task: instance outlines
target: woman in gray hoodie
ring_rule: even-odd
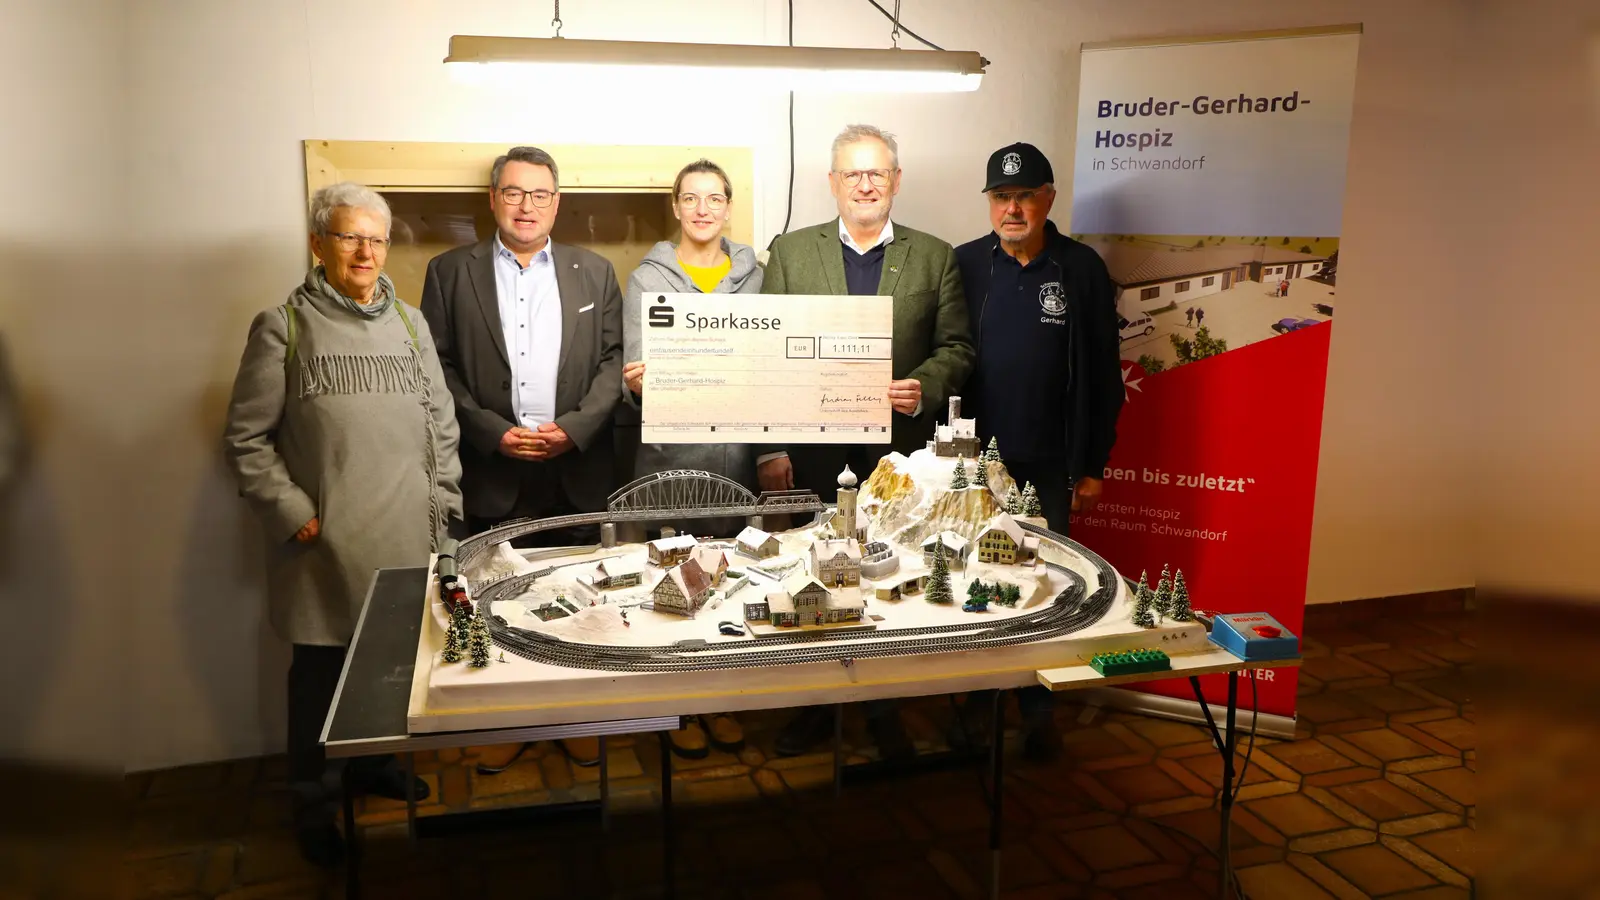
[[[628,280],[624,310],[624,352],[623,403],[637,409],[642,403],[645,363],[641,361],[640,304],[644,293],[759,293],[763,275],[751,246],[733,243],[721,234],[728,218],[733,189],[724,171],[716,163],[702,158],[688,165],[677,175],[673,190],[673,213],[682,225],[679,242],[657,242]],[[755,490],[756,480],[749,444],[643,444],[637,455],[634,478],[670,469],[698,469],[721,474]]]
[[[681,227],[679,242],[657,242],[628,280],[624,309],[624,350],[623,403],[638,410],[643,402],[645,362],[641,361],[640,308],[642,294],[651,293],[759,293],[763,275],[752,247],[735,243],[722,236],[732,198],[732,186],[723,168],[704,158],[685,166],[676,177],[672,194],[672,210]],[[634,478],[670,469],[699,469],[723,475],[757,491],[752,450],[748,444],[645,444],[637,451]],[[708,743],[726,752],[736,752],[743,747],[742,729],[731,714],[719,714],[690,719],[684,728],[670,734],[673,751],[688,758],[703,758],[709,754]],[[692,525],[711,532],[736,531],[743,523],[696,520]]]

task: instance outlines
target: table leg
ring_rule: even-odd
[[[416,790],[415,763],[414,753],[408,751],[405,755],[405,783],[407,828],[408,840],[414,849],[417,841],[416,815],[417,803],[415,794]]]
[[[353,789],[350,782],[348,765],[342,767],[341,780],[341,789],[346,850],[346,900],[361,900],[360,879],[361,844],[356,826]]]
[[[1206,726],[1215,746],[1220,750],[1222,746],[1222,737],[1217,727],[1197,676],[1189,676],[1190,684],[1205,720]]]
[[[659,732],[660,752],[663,841],[663,876],[664,880],[663,896],[669,900],[675,896],[675,837],[672,819],[672,760],[668,732]]]
[[[843,771],[844,767],[843,762],[844,758],[842,740],[842,729],[844,710],[844,704],[835,704],[833,747],[834,789],[835,800],[839,798],[842,794]]]
[[[1220,864],[1219,897],[1225,900],[1231,896],[1231,882],[1233,875],[1231,868],[1231,840],[1230,831],[1233,802],[1233,784],[1235,773],[1236,722],[1238,681],[1238,671],[1228,672],[1228,696],[1222,752],[1223,756],[1220,834]]]
[[[1223,730],[1219,730],[1202,690],[1198,677],[1190,676],[1189,680],[1214,743],[1222,757],[1222,786],[1219,806],[1220,816],[1218,857],[1220,870],[1219,877],[1219,896],[1224,900],[1231,898],[1231,815],[1233,804],[1233,789],[1236,736],[1235,730],[1237,707],[1238,671],[1228,673],[1228,698]]]
[[[1004,690],[994,690],[990,747],[991,759],[991,815],[989,845],[991,852],[991,872],[990,899],[996,900],[1000,897],[1001,861],[1001,844],[1003,828],[1003,807],[1004,718],[1003,707]]]
[[[600,807],[602,831],[608,833],[610,828],[609,791],[608,752],[607,735],[602,735],[598,738],[600,758],[599,756]]]

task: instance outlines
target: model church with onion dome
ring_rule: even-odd
[[[858,516],[857,511],[858,479],[847,464],[838,477],[837,484],[838,488],[835,513],[828,521],[828,526],[834,537],[852,539],[859,544],[866,543],[867,520],[865,516]]]
[[[768,622],[773,626],[784,628],[841,625],[862,626],[866,601],[861,582],[862,547],[866,538],[866,522],[857,509],[858,479],[847,465],[839,475],[835,513],[826,520],[822,535],[814,538],[809,548],[807,570],[792,571],[782,582],[781,589],[770,593],[761,601],[747,601],[744,605],[745,620]]]

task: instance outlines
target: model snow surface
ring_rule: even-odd
[[[1046,522],[1003,500],[1022,496],[993,445],[979,454],[972,421],[959,416],[959,398],[952,399],[949,424],[928,447],[906,456],[890,452],[862,482],[848,469],[840,473],[837,505],[827,508],[809,491],[768,492],[758,496],[719,475],[687,469],[642,477],[613,494],[605,512],[510,524],[462,542],[456,557],[471,598],[510,664],[478,669],[442,660],[448,618],[433,589],[423,651],[432,648],[426,703],[429,712],[499,709],[587,696],[584,691],[667,689],[655,681],[672,673],[675,688],[688,689],[735,670],[937,654],[983,654],[999,667],[1071,665],[1097,653],[1157,647],[1174,653],[1205,648],[1205,630],[1191,622],[1168,622],[1146,629],[1132,622],[1132,593],[1113,569],[1090,550],[1048,529]],[[687,521],[745,516],[750,527],[724,539],[678,535],[650,542],[559,551],[511,551],[506,540],[547,528],[628,521]],[[807,523],[782,531],[766,531],[778,513]],[[729,621],[749,623],[748,634],[718,627]]]

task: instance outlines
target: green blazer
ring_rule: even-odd
[[[921,448],[933,437],[934,422],[944,414],[949,396],[959,393],[976,362],[966,303],[952,245],[896,222],[893,241],[887,246],[878,294],[893,296],[892,372],[895,379],[918,379],[922,390],[922,413],[916,417],[894,414],[892,447],[904,455]],[[823,224],[790,232],[775,239],[765,268],[762,294],[839,295],[847,293],[838,218]]]

